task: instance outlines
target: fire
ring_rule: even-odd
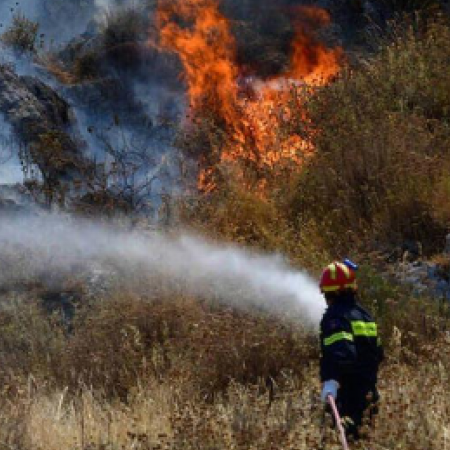
[[[228,20],[220,14],[214,0],[178,0],[160,2],[157,14],[158,27],[160,31],[160,43],[161,47],[177,53],[184,67],[190,105],[195,109],[207,105],[226,119],[230,121],[234,119],[237,95],[237,89],[236,80],[239,73],[238,68],[235,64],[235,42],[229,31]],[[179,20],[191,23],[191,28],[183,27],[178,24]]]
[[[291,65],[285,73],[270,80],[262,81],[255,78],[242,79],[241,71],[236,61],[236,41],[231,33],[228,19],[220,13],[216,0],[160,0],[157,17],[161,48],[176,53],[182,61],[190,105],[194,112],[205,107],[223,122],[228,138],[220,156],[221,161],[250,163],[259,168],[273,168],[282,161],[289,161],[300,167],[303,161],[314,153],[314,146],[296,133],[283,133],[293,114],[291,107],[292,99],[299,99],[291,91],[297,86],[322,86],[338,74],[343,51],[339,48],[329,49],[315,38],[315,30],[329,23],[330,17],[323,9],[312,7],[300,7],[294,13],[296,34],[292,47]],[[206,192],[214,187],[214,170],[207,166],[199,175],[199,188]],[[307,122],[307,116],[303,115],[302,119]]]
[[[296,8],[294,21],[296,30],[296,37],[293,43],[293,53],[291,63],[291,69],[288,76],[296,80],[301,80],[304,84],[315,86],[327,83],[339,73],[343,53],[341,47],[329,49],[315,37],[315,30],[320,29],[330,24],[331,20],[330,16],[325,10],[311,6],[304,6]]]

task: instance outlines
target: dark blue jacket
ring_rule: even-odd
[[[321,335],[321,345],[322,353],[320,365],[320,373],[322,381],[333,379],[337,381],[342,385],[348,379],[355,380],[355,377],[361,379],[361,382],[376,383],[379,364],[383,358],[383,350],[378,333],[378,328],[371,315],[361,306],[356,302],[353,294],[348,293],[335,300],[332,305],[328,307],[322,319],[320,327]]]

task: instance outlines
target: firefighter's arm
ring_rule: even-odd
[[[321,378],[322,382],[330,380],[335,380],[339,382],[345,374],[351,372],[354,367],[356,360],[356,348],[354,343],[354,339],[350,323],[343,318],[325,317],[321,325],[321,344],[322,354],[320,367],[321,371]]]

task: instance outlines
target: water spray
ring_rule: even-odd
[[[15,258],[20,261],[20,271],[13,270],[12,274],[0,272],[0,287],[9,283],[21,284],[28,275],[41,280],[70,277],[81,270],[88,271],[90,266],[113,267],[130,283],[141,275],[161,282],[175,293],[180,292],[239,308],[255,308],[294,320],[312,329],[316,329],[325,308],[325,303],[315,281],[306,272],[296,270],[288,265],[280,255],[267,255],[249,251],[230,244],[226,245],[210,242],[203,238],[183,233],[173,236],[159,232],[125,230],[93,222],[70,219],[56,214],[44,217],[0,218],[0,262],[6,267],[15,267]]]

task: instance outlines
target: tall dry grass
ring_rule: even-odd
[[[450,28],[445,18],[433,21],[399,26],[393,41],[383,41],[381,51],[375,57],[362,59],[357,66],[344,71],[339,79],[310,98],[307,108],[312,125],[316,154],[308,168],[299,175],[288,210],[299,226],[312,221],[321,231],[329,248],[347,248],[349,242],[372,243],[376,240],[389,244],[412,240],[421,241],[427,253],[439,250],[449,229],[447,188],[450,135],[448,129],[450,94],[448,81]]]
[[[318,374],[318,335],[305,334],[301,327],[252,311],[240,312],[208,303],[205,299],[161,297],[157,299],[124,292],[115,298],[101,299],[78,310],[76,319],[69,331],[56,312],[50,316],[26,294],[21,301],[0,311],[0,347],[1,363],[0,444],[7,448],[30,450],[74,449],[223,449],[238,448],[271,449],[316,449],[324,438],[327,449],[339,448],[336,433],[328,426],[323,429]],[[435,303],[413,298],[367,271],[361,278],[361,298],[377,315],[388,356],[380,375],[381,409],[375,427],[368,435],[365,448],[424,450],[445,449],[450,419],[450,401],[446,393],[449,386],[450,352],[447,313]]]
[[[295,377],[286,373],[285,387],[276,389],[275,399],[270,399],[269,394],[261,394],[258,385],[231,384],[224,394],[206,402],[190,385],[177,384],[170,380],[149,380],[138,385],[125,402],[114,401],[87,387],[82,388],[76,397],[69,396],[66,390],[49,391],[40,387],[31,388],[24,400],[7,409],[2,409],[0,440],[12,447],[54,450],[66,449],[224,449],[237,448],[309,450],[319,448],[322,441],[327,449],[339,449],[340,445],[327,417],[325,429],[322,424],[322,407],[319,400],[319,388],[316,375],[316,367],[304,365],[304,381],[300,381]],[[449,444],[450,405],[448,395],[448,353],[445,358],[413,368],[391,361],[382,373],[380,385],[382,405],[373,427],[365,429],[366,437],[363,444],[353,443],[352,448],[428,450],[445,450]],[[14,427],[20,421],[20,436]]]

